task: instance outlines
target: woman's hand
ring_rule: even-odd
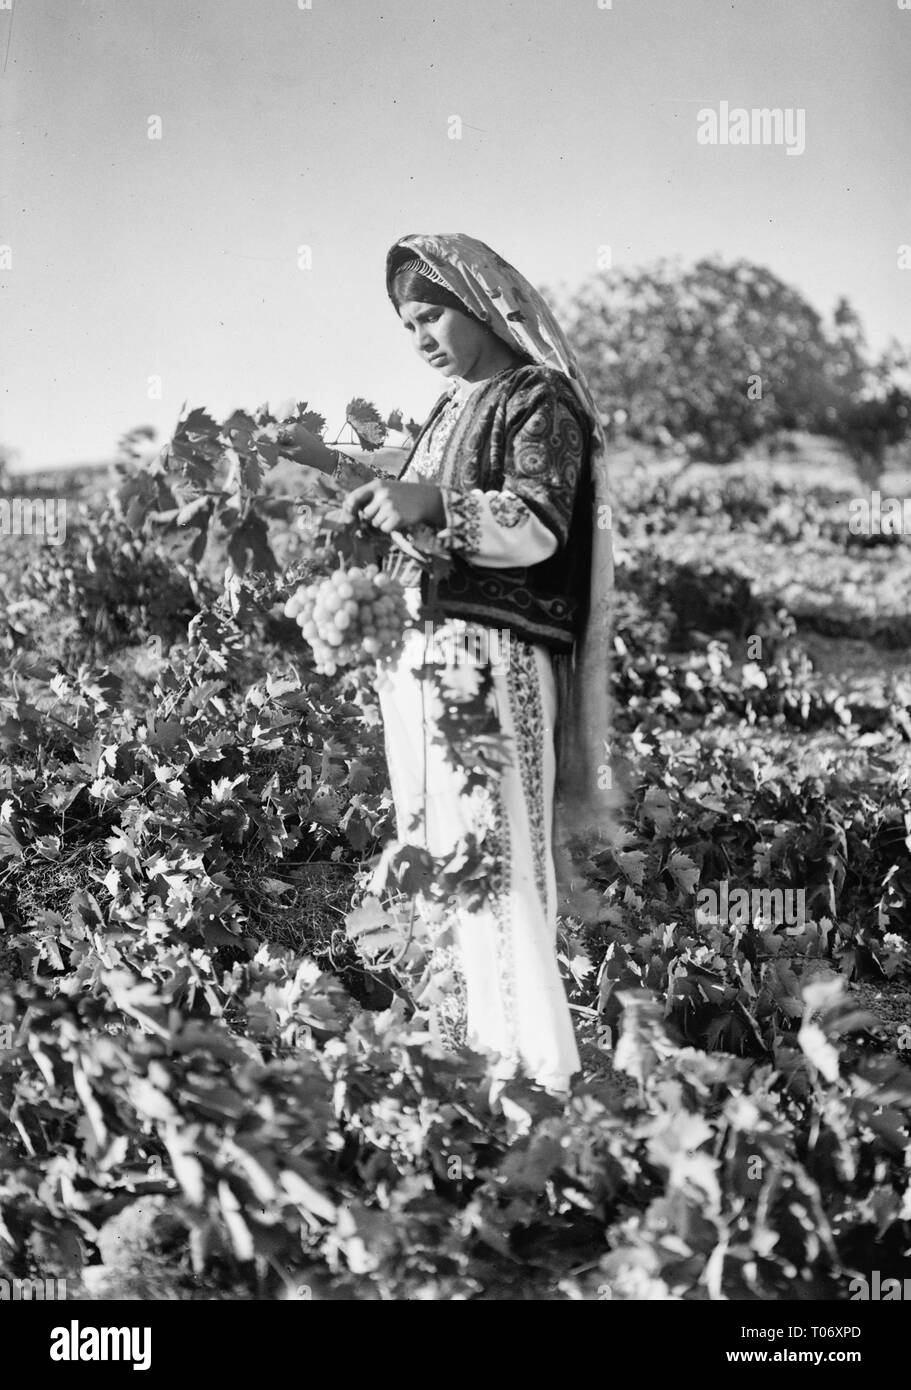
[[[433,484],[401,482],[376,478],[348,493],[344,501],[345,509],[358,515],[379,530],[386,532],[413,527],[423,522],[440,528],[445,521],[441,490]]]
[[[281,437],[280,446],[284,454],[303,466],[313,468],[325,473],[331,473],[335,466],[336,460],[334,452],[325,445],[319,437],[301,425],[293,425]]]

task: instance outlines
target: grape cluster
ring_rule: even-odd
[[[285,615],[295,619],[314,653],[316,671],[331,676],[341,667],[355,664],[367,658],[377,659],[394,657],[401,648],[409,616],[402,589],[398,582],[372,564],[365,567],[340,568],[320,581],[300,586],[286,601]]]

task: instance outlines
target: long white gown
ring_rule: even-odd
[[[382,664],[377,679],[399,840],[424,845],[434,856],[450,852],[461,835],[484,832],[494,861],[493,893],[481,910],[452,906],[448,914],[455,985],[436,1019],[441,1038],[489,1052],[493,1075],[503,1078],[521,1070],[552,1091],[565,1092],[580,1064],[569,1008],[556,957],[556,890],[551,841],[555,766],[554,741],[556,694],[550,655],[545,646],[523,642],[514,633],[456,620],[410,630],[398,659]],[[468,796],[442,748],[433,743],[436,728],[433,689],[414,672],[426,660],[472,664],[472,635],[493,658],[492,671],[499,727],[510,738],[513,757],[503,776]],[[449,535],[475,565],[497,567],[534,564],[554,551],[557,540],[519,498],[504,491],[458,497],[443,492]],[[435,429],[422,440],[403,477],[404,481],[432,480],[441,449],[472,387],[460,382]],[[416,615],[421,601],[418,588],[405,590],[412,613]],[[470,504],[470,521],[460,529],[466,499]]]

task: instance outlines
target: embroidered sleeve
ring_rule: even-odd
[[[515,393],[507,410],[502,489],[461,493],[445,487],[441,488],[446,522],[441,538],[478,566],[493,568],[528,567],[542,562],[566,544],[587,448],[587,430],[580,409],[563,384],[542,373]]]
[[[553,382],[544,378],[516,396],[508,417],[504,489],[519,498],[551,532],[560,546],[566,543],[587,447],[586,431],[580,411]]]
[[[450,488],[441,488],[446,525],[439,534],[442,540],[477,565],[490,568],[529,567],[549,557],[557,548],[557,541],[553,533],[521,499],[508,490],[486,492],[476,489],[461,494]]]
[[[484,494],[475,489],[467,493],[460,493],[445,487],[442,491],[445,525],[439,537],[453,549],[471,557],[476,556],[481,538],[481,501]]]

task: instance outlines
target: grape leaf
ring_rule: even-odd
[[[687,895],[694,892],[699,881],[700,869],[687,855],[676,851],[667,861],[666,868],[673,878],[679,890]]]
[[[346,421],[356,434],[360,444],[365,450],[371,451],[381,447],[386,437],[387,427],[375,406],[362,398],[353,398],[346,407]]]
[[[322,439],[326,426],[325,417],[319,413],[308,409],[306,402],[300,402],[297,407],[298,413],[295,422]]]
[[[274,572],[279,568],[269,543],[267,527],[263,517],[252,510],[241,524],[234,529],[228,542],[228,553],[236,572],[242,576],[249,571]]]

